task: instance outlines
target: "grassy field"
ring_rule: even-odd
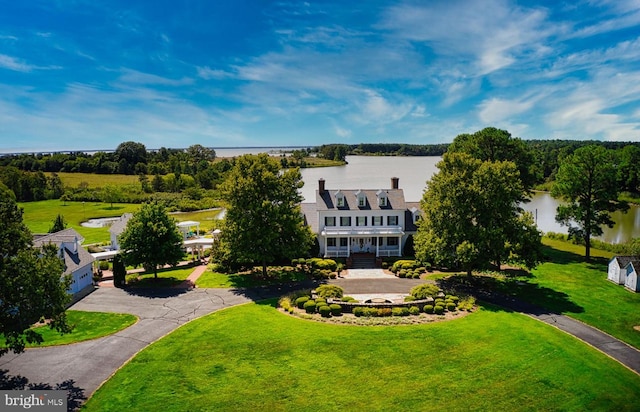
[[[42,336],[45,341],[41,344],[28,344],[26,348],[62,345],[74,343],[98,338],[115,333],[133,324],[137,321],[137,317],[129,314],[77,311],[69,310],[67,314],[68,323],[73,326],[72,332],[67,334],[62,335],[48,326],[39,326],[35,328]]]
[[[86,183],[89,188],[96,188],[103,187],[107,185],[121,186],[122,185],[140,185],[139,180],[137,175],[101,174],[83,173],[79,173],[57,172],[64,186],[73,187],[77,187],[82,183]]]
[[[110,241],[109,227],[95,228],[89,228],[81,226],[81,222],[94,218],[122,216],[122,214],[135,212],[140,208],[139,204],[114,203],[112,208],[110,203],[94,202],[63,202],[59,200],[48,200],[44,201],[18,203],[24,211],[24,222],[33,233],[47,233],[58,213],[62,215],[70,228],[74,229],[85,237],[85,245]],[[201,222],[200,229],[207,231],[217,228],[220,210],[208,210],[193,212],[172,214],[171,216],[180,221],[194,220]]]
[[[459,320],[417,326],[365,327],[323,324],[284,315],[265,302],[234,307],[191,322],[144,350],[114,375],[86,404],[86,411],[213,410],[236,411],[258,410],[281,411],[341,410],[462,410],[503,411],[562,410],[637,410],[637,395],[640,391],[640,377],[599,352],[554,328],[518,314],[487,308]]]
[[[562,242],[545,239],[546,254],[552,259],[532,271],[532,278],[520,279],[526,283],[517,290],[519,294],[532,302],[580,320],[623,340],[640,349],[640,332],[632,328],[640,324],[640,294],[634,293],[607,280],[607,265],[611,253],[593,249],[593,255],[601,257],[589,263],[583,261],[584,247]]]
[[[110,217],[120,216],[124,213],[137,211],[141,205],[133,204],[124,204],[114,203],[112,208],[110,203],[94,202],[63,202],[59,200],[47,200],[45,201],[19,203],[19,205],[24,211],[23,219],[28,228],[34,233],[46,233],[52,225],[54,220],[58,214],[62,215],[67,223],[69,228],[73,228],[85,237],[85,245],[94,243],[107,242],[110,240],[109,227],[97,228],[90,228],[82,227],[80,223],[91,218]]]
[[[127,283],[133,287],[173,287],[178,285],[187,279],[194,269],[193,267],[165,269],[158,271],[158,277],[156,280],[153,273],[143,273],[139,275],[127,275]]]

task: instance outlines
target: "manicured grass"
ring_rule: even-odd
[[[86,411],[213,410],[236,411],[261,410],[275,411],[322,410],[481,410],[485,411],[556,410],[637,410],[640,377],[599,352],[554,328],[521,315],[488,308],[459,320],[416,326],[381,327],[360,327],[317,323],[287,316],[265,303],[244,305],[218,312],[187,324],[144,350],[100,388],[86,404]]]
[[[94,188],[103,187],[107,185],[121,186],[122,185],[136,185],[140,186],[138,175],[103,174],[83,173],[77,173],[59,172],[58,175],[62,181],[63,185],[69,187],[77,187],[82,183],[86,183],[89,188]]]
[[[266,279],[262,279],[250,274],[227,274],[215,272],[208,270],[200,276],[196,282],[196,286],[200,288],[247,288],[265,285],[299,281],[306,279],[306,275],[302,273],[294,271],[282,271],[278,273],[269,272],[274,276]]]
[[[533,278],[519,279],[527,283],[519,288],[518,293],[532,302],[580,320],[627,342],[640,349],[640,332],[632,328],[640,324],[640,294],[634,293],[607,280],[607,267],[609,252],[594,250],[594,256],[604,256],[589,263],[583,262],[583,254],[572,253],[574,245],[564,242],[544,240],[544,244],[554,246],[546,248],[546,254],[551,257],[551,261],[542,264],[532,271]]]
[[[26,345],[28,348],[35,347],[63,345],[94,339],[112,334],[129,327],[137,321],[137,317],[129,314],[117,313],[91,312],[70,310],[67,313],[68,323],[73,326],[72,332],[63,335],[45,325],[34,328],[42,335],[44,341],[41,345],[33,344]]]
[[[24,210],[23,219],[28,228],[34,233],[47,233],[58,213],[62,215],[67,223],[69,228],[72,228],[85,237],[85,245],[94,243],[107,242],[110,240],[109,227],[97,228],[90,228],[82,227],[80,223],[91,218],[110,217],[116,217],[128,212],[132,213],[139,209],[141,205],[135,204],[124,204],[114,203],[112,208],[110,203],[92,202],[64,202],[60,200],[48,200],[44,201],[19,203],[19,206]]]
[[[156,280],[153,273],[143,273],[137,276],[137,280],[130,282],[130,280],[136,276],[134,275],[127,275],[129,287],[156,287],[160,288],[165,287],[173,287],[178,285],[187,279],[189,275],[193,272],[194,267],[189,267],[185,268],[181,267],[181,268],[166,269],[158,271],[158,277]]]
[[[207,210],[188,212],[172,213],[171,216],[179,221],[196,221],[200,222],[200,230],[210,231],[219,227],[220,223],[219,216],[222,210],[220,209],[216,209],[214,210]]]

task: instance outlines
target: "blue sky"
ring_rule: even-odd
[[[312,145],[327,143],[396,142],[419,144],[450,142],[456,135],[495,125],[525,139],[583,139],[640,141],[640,2],[636,0],[521,2],[494,0],[315,2],[223,0],[205,1],[0,0],[0,152],[51,150],[114,149],[121,142],[131,140],[144,143],[149,149],[200,144],[210,147]]]

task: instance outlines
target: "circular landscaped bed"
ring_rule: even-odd
[[[390,325],[427,323],[454,319],[465,316],[476,310],[475,299],[471,296],[458,297],[452,294],[447,294],[431,283],[414,287],[404,300],[394,301],[384,297],[371,296],[366,299],[360,300],[347,296],[343,296],[343,290],[337,285],[321,285],[315,290],[309,290],[299,291],[282,297],[279,301],[278,307],[282,312],[305,319],[324,322],[361,325]]]

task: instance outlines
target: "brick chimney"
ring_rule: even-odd
[[[397,177],[392,177],[391,180],[391,189],[399,189],[399,178]]]
[[[322,177],[318,182],[319,193],[322,194],[325,192],[325,181]]]

